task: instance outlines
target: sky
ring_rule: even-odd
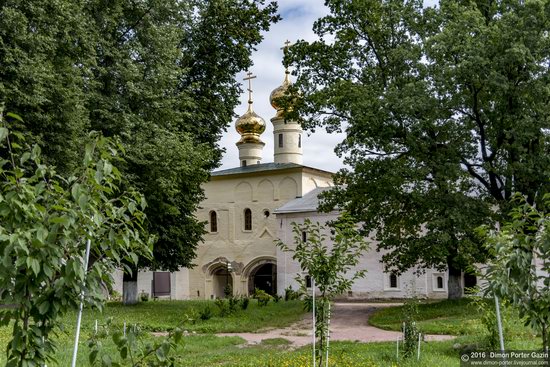
[[[272,26],[270,30],[264,33],[264,40],[252,54],[253,64],[250,70],[257,78],[252,81],[254,111],[266,121],[266,129],[261,138],[264,144],[262,163],[273,162],[273,127],[270,120],[275,114],[275,110],[270,106],[269,97],[272,90],[281,85],[284,78],[284,68],[282,64],[283,52],[281,48],[286,40],[294,42],[300,39],[311,41],[318,39],[312,30],[314,21],[323,16],[328,14],[328,9],[324,5],[324,0],[278,0],[279,10],[282,20]],[[334,172],[344,167],[343,160],[334,153],[334,147],[344,139],[344,133],[327,133],[322,129],[318,129],[314,134],[308,133],[303,137],[303,165]],[[221,140],[220,145],[226,149],[220,169],[239,167],[238,150],[235,144],[240,138],[234,127],[235,118]],[[238,117],[247,111],[248,83],[244,83],[245,71],[236,77],[243,83],[243,92],[241,96],[241,103],[234,111]],[[424,6],[432,6],[438,2],[437,0],[424,0]]]
[[[252,80],[254,111],[266,121],[266,129],[261,138],[264,144],[262,163],[273,162],[273,128],[270,119],[275,116],[275,110],[270,106],[269,97],[272,90],[281,85],[284,79],[284,68],[282,64],[283,51],[281,49],[287,39],[293,43],[301,38],[307,41],[314,41],[316,37],[312,30],[314,21],[328,13],[328,9],[324,5],[324,0],[278,0],[279,12],[283,19],[271,27],[269,31],[264,34],[264,39],[251,56],[254,64],[250,70],[257,78]],[[335,146],[343,140],[343,135],[334,133],[328,134],[322,129],[318,129],[315,134],[305,134],[303,141],[303,165],[334,172],[343,167],[342,159],[338,158],[334,152]],[[239,167],[238,150],[235,144],[240,138],[234,127],[235,118],[220,142],[221,146],[226,148],[220,169]],[[241,96],[241,103],[235,110],[236,115],[240,116],[246,112],[248,94],[246,90],[248,83],[243,81],[245,73],[237,75],[237,79],[243,83],[243,92]]]

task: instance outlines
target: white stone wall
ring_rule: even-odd
[[[421,298],[447,298],[447,274],[439,272],[435,269],[428,269],[423,274],[415,275],[413,270],[406,271],[397,278],[398,288],[390,288],[389,274],[385,273],[381,261],[383,253],[375,251],[377,242],[371,241],[371,249],[362,256],[360,263],[355,270],[367,268],[367,275],[354,284],[350,293],[342,296],[349,298],[405,298],[410,296],[414,293]],[[338,214],[334,212],[329,214],[313,212],[301,213],[278,214],[277,218],[281,221],[281,225],[277,233],[283,242],[290,246],[294,241],[292,230],[292,222],[301,223],[307,218],[314,222],[324,224],[328,221],[336,219]],[[295,280],[296,276],[304,274],[296,261],[292,260],[292,254],[277,249],[277,259],[279,272],[278,281],[278,293],[284,296],[284,290],[290,286],[296,290],[299,283]],[[437,289],[437,276],[443,276],[443,289]],[[328,229],[325,234],[330,237]],[[350,277],[355,272],[351,271]]]

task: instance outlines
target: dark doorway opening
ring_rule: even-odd
[[[276,275],[276,264],[264,264],[257,268],[254,272],[249,279],[249,293],[253,295],[255,288],[262,290],[271,295],[275,295],[277,292],[276,286],[277,282]]]
[[[464,290],[465,294],[471,294],[475,293],[476,288],[477,284],[477,278],[475,274],[464,273]]]

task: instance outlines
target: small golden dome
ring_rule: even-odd
[[[252,110],[250,102],[248,111],[236,120],[235,127],[237,131],[241,136],[241,138],[238,143],[261,143],[260,135],[265,131],[266,125],[265,121],[258,115]]]
[[[282,117],[285,111],[283,106],[281,106],[280,98],[287,97],[287,91],[291,84],[290,80],[288,76],[290,73],[287,68],[285,71],[285,79],[281,85],[273,90],[269,96],[269,101],[272,107],[278,111],[276,117]],[[286,106],[287,111],[292,111],[292,106]]]

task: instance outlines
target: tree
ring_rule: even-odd
[[[550,195],[546,195],[543,206],[537,208],[527,203],[523,197],[518,196],[515,201],[518,206],[512,210],[510,222],[497,232],[491,232],[488,238],[487,247],[494,256],[494,260],[489,264],[486,274],[489,284],[489,290],[501,298],[506,300],[519,311],[519,316],[526,319],[527,323],[537,332],[541,333],[543,349],[548,352],[550,343],[550,216],[547,212],[550,207]]]
[[[277,246],[284,251],[293,253],[292,259],[298,261],[302,270],[306,272],[315,281],[314,290],[318,287],[320,293],[319,302],[315,307],[316,313],[315,321],[316,327],[316,333],[319,338],[319,346],[317,356],[319,366],[323,366],[323,359],[328,355],[330,327],[330,302],[334,297],[342,294],[351,289],[354,281],[366,275],[366,269],[353,269],[359,264],[361,255],[368,249],[368,245],[363,236],[358,232],[350,217],[344,213],[338,220],[330,224],[332,235],[330,239],[330,245],[326,243],[328,238],[325,227],[318,223],[313,223],[307,218],[303,224],[292,223],[294,236],[294,246],[287,245],[278,239]],[[305,277],[299,276],[295,279],[301,284],[301,289],[307,289]],[[303,237],[304,231],[306,235],[305,241]]]
[[[492,226],[505,218],[513,192],[523,193],[530,203],[539,202],[550,185],[549,129],[550,125],[549,56],[549,40],[545,33],[550,25],[549,1],[473,1],[441,0],[438,8],[423,8],[421,0],[363,0],[349,1],[327,0],[331,14],[316,21],[314,30],[321,40],[310,43],[301,41],[289,49],[286,61],[296,66],[298,99],[291,113],[310,129],[325,127],[328,131],[345,130],[346,138],[335,150],[353,170],[343,169],[334,177],[339,189],[328,191],[321,209],[327,210],[338,205],[351,213],[367,232],[375,233],[379,249],[388,250],[383,259],[387,270],[401,272],[413,267],[449,269],[449,298],[461,297],[460,273],[475,263],[484,262],[488,256],[474,230],[481,225]]]
[[[8,109],[23,115],[32,123],[24,126],[43,148],[46,161],[56,166],[60,174],[67,175],[76,166],[82,149],[81,141],[89,130],[101,131],[105,136],[119,136],[127,153],[126,163],[121,168],[126,186],[139,188],[150,204],[147,208],[148,230],[158,238],[154,251],[154,260],[140,259],[139,266],[173,271],[183,266],[192,266],[196,247],[204,231],[203,225],[193,215],[203,197],[201,184],[208,179],[210,170],[218,165],[223,150],[216,142],[229,124],[241,90],[234,75],[251,66],[250,52],[262,39],[261,33],[277,20],[275,3],[265,4],[265,0],[194,0],[190,1],[120,0],[115,1],[93,0],[28,1],[6,0],[0,6],[0,101],[5,101]],[[138,273],[134,270],[127,278],[135,282]]]
[[[40,146],[29,147],[23,133],[8,129],[0,113],[0,147],[2,152],[0,159],[0,248],[2,255],[0,266],[0,299],[10,307],[1,309],[0,325],[12,327],[12,338],[7,347],[7,366],[37,366],[53,360],[56,345],[50,336],[59,327],[60,318],[70,310],[76,310],[80,302],[96,307],[102,307],[104,289],[113,286],[112,272],[124,262],[136,263],[139,255],[150,256],[151,240],[143,231],[145,201],[135,192],[121,192],[118,188],[121,178],[120,172],[113,163],[120,162],[119,147],[112,141],[95,134],[85,141],[85,153],[81,166],[68,178],[59,177],[52,167],[42,163]],[[87,240],[91,243],[90,250],[94,260],[86,267],[85,253]],[[10,114],[15,124],[20,118],[16,115]]]

